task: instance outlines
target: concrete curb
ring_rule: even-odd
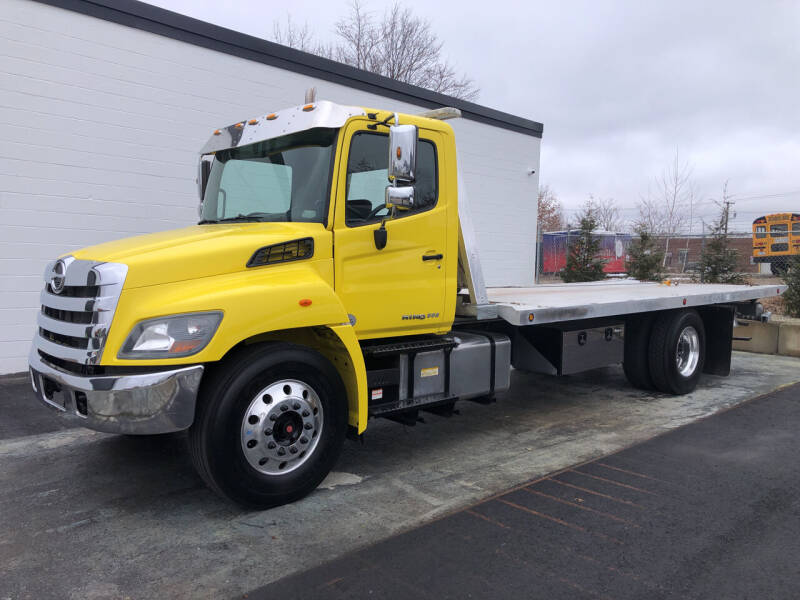
[[[796,357],[800,357],[800,320],[788,320],[763,323],[755,322],[739,322],[743,326],[735,328],[734,333],[735,337],[750,337],[751,341],[744,341],[734,340],[733,345],[734,350],[767,354],[775,354]]]

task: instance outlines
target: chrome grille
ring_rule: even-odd
[[[44,358],[51,357],[59,360],[51,362],[67,361],[84,365],[94,365],[100,362],[107,335],[127,273],[127,266],[123,264],[78,260],[71,256],[50,263],[45,270],[45,285],[40,296],[41,309],[37,321],[39,329],[33,344]]]

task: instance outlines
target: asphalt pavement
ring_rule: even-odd
[[[356,551],[316,568],[295,574],[247,594],[250,599],[301,597],[305,599],[412,598],[435,600],[473,598],[604,598],[627,599],[656,598],[795,599],[800,597],[800,469],[799,456],[800,385],[794,385],[614,454],[551,474],[424,526]]]
[[[800,359],[735,353],[731,377],[704,377],[696,391],[681,398],[632,390],[618,366],[562,378],[513,372],[511,388],[490,405],[459,403],[460,414],[449,418],[425,414],[425,422],[409,428],[383,420],[371,421],[363,444],[348,441],[335,470],[320,488],[303,500],[267,511],[247,511],[221,500],[206,488],[191,468],[183,434],[137,438],[67,428],[34,398],[26,377],[0,377],[0,599],[229,598],[274,593],[260,588],[302,572],[319,584],[314,568],[389,539],[412,540],[410,549],[397,548],[399,578],[384,572],[387,581],[426,582],[424,569],[436,564],[441,570],[440,582],[450,582],[459,571],[465,583],[455,593],[485,598],[486,588],[476,587],[504,562],[493,554],[499,541],[523,540],[534,549],[541,545],[553,553],[556,539],[587,558],[573,564],[568,580],[597,594],[589,559],[610,558],[609,566],[625,564],[618,553],[629,547],[634,558],[643,551],[622,528],[596,531],[627,542],[623,549],[581,542],[576,530],[497,501],[472,512],[510,510],[510,515],[488,512],[483,515],[512,529],[508,530],[468,513],[472,537],[465,544],[462,532],[417,529],[431,522],[443,528],[441,517],[565,468],[595,460],[800,380]],[[557,502],[557,509],[522,502],[555,502],[537,494],[521,492],[509,501],[587,529],[597,525],[579,520],[595,513],[578,509],[580,517],[555,512],[574,508]],[[529,589],[521,597],[536,597],[537,589],[555,596],[578,588],[561,588],[546,577],[524,578],[535,567],[510,559]],[[626,504],[615,512],[590,495],[559,497],[631,521]],[[672,473],[646,470],[647,464],[608,463],[675,484]],[[468,544],[485,551],[478,559],[461,554],[470,571],[465,576],[454,558]],[[665,509],[657,505],[633,533],[658,524]],[[375,596],[415,597],[398,582],[396,589],[376,588]],[[664,581],[634,561],[635,575],[656,586]],[[748,483],[741,490],[720,488],[715,495],[744,501]],[[551,483],[533,489],[554,497],[571,487]],[[679,508],[702,525],[704,516],[683,500]],[[763,515],[772,514],[781,523],[780,502],[765,505]],[[710,518],[733,509],[716,500]],[[787,535],[796,536],[800,528],[787,520]],[[677,555],[681,546],[666,544],[662,551]],[[345,575],[349,586],[357,566],[351,563]],[[773,484],[781,495],[784,481],[776,475]],[[591,490],[598,481],[590,478],[580,486]],[[660,488],[633,484],[629,485],[661,493]],[[528,561],[535,565],[542,555],[533,553]],[[326,597],[310,587],[304,594]],[[665,537],[652,534],[661,548]],[[788,427],[793,415],[781,414]],[[691,545],[686,556],[697,560]]]

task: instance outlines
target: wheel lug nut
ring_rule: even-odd
[[[282,456],[286,454],[285,448],[282,447],[278,449],[278,455]]]
[[[275,421],[277,419],[277,415],[273,414],[270,414],[269,416],[269,420],[271,421]]]
[[[267,446],[269,449],[273,449],[276,447],[276,443],[271,441],[270,441]]]
[[[299,410],[301,405],[300,404],[299,402],[295,402],[293,405],[293,409],[298,410]]]
[[[296,447],[292,446],[291,448],[290,446],[290,453],[292,454],[296,454],[298,451]]]
[[[312,424],[308,423],[307,423],[305,424],[304,425],[304,429],[308,430],[312,429]]]
[[[251,449],[256,446],[257,443],[256,440],[250,440],[247,442],[247,446],[250,450]]]
[[[305,417],[309,416],[310,414],[308,410],[303,410],[302,412],[302,416]]]
[[[269,428],[264,431],[264,434],[268,436],[271,435],[272,435],[272,429],[269,429]]]
[[[280,410],[283,412],[287,411],[288,410],[288,406],[284,404],[280,406]]]
[[[308,442],[308,438],[304,436],[300,438],[300,442],[303,444],[306,444]]]

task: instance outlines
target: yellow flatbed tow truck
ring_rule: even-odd
[[[509,387],[511,367],[557,375],[622,363],[633,386],[675,394],[692,392],[702,372],[727,375],[730,367],[732,328],[736,313],[757,313],[756,299],[781,293],[781,286],[664,285],[626,281],[608,283],[514,287],[486,287],[464,184],[460,182],[455,133],[446,119],[459,117],[455,109],[439,109],[420,116],[314,101],[215,130],[201,152],[198,169],[200,223],[186,228],[104,243],[64,255],[46,266],[38,326],[29,358],[32,387],[45,405],[85,427],[106,432],[147,435],[187,429],[194,467],[214,491],[242,505],[264,508],[296,500],[314,490],[335,464],[347,434],[362,435],[373,416],[414,424],[419,410],[449,411],[457,400],[486,400]],[[533,264],[533,255],[507,258]]]

